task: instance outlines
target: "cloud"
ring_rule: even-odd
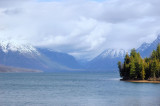
[[[0,39],[6,40],[14,40],[18,42],[25,42],[30,43],[35,46],[46,47],[51,48],[55,50],[65,52],[71,54],[75,56],[79,59],[90,59],[94,57],[104,50],[108,48],[113,48],[118,49],[122,48],[127,50],[133,48],[137,47],[144,42],[149,42],[153,41],[160,30],[160,21],[159,23],[160,15],[159,16],[160,8],[160,1],[156,0],[153,1],[149,0],[142,0],[144,1],[136,0],[106,0],[101,1],[83,0],[72,0],[58,1],[52,0],[47,1],[27,0],[17,0],[13,2],[12,0],[2,0],[0,3]]]

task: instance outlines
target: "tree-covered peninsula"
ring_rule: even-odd
[[[143,59],[140,55],[140,53],[137,53],[135,49],[132,49],[130,55],[126,54],[125,59],[124,57],[124,61],[123,65],[119,60],[118,64],[119,72],[120,72],[120,76],[121,76],[123,80],[143,80],[156,81],[160,81],[160,44],[158,45],[156,50],[153,50],[153,51],[150,57],[149,58],[145,58]]]

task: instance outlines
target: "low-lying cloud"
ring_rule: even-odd
[[[65,52],[73,55],[80,59],[90,59],[94,57],[104,50],[108,48],[123,49],[127,50],[138,47],[141,43],[146,42],[150,42],[154,40],[157,35],[160,31],[160,1],[158,0],[110,0],[102,1],[82,0],[50,1],[50,2],[31,0],[17,0],[13,2],[12,0],[2,0],[0,3],[0,40],[13,40],[19,42],[26,42],[31,44],[35,46],[51,48],[55,50]]]

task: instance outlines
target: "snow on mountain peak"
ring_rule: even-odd
[[[108,57],[114,58],[119,57],[124,57],[125,56],[127,52],[125,50],[121,49],[109,49],[105,50],[104,52],[101,52],[103,53],[99,55],[103,58]]]
[[[0,49],[4,52],[6,53],[10,51],[15,52],[19,52],[23,54],[35,54],[39,55],[39,52],[36,50],[37,49],[32,46],[27,44],[20,44],[15,42],[7,41],[0,41]]]
[[[136,50],[139,51],[143,51],[149,47],[150,45],[151,44],[145,42]]]

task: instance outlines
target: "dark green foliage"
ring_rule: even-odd
[[[152,61],[154,59],[156,59],[157,55],[157,53],[154,49],[151,56]]]
[[[142,68],[141,75],[141,79],[144,80],[145,78],[145,70],[144,66],[145,68],[144,64],[142,64]]]
[[[134,57],[132,58],[135,58],[137,54],[135,48],[131,50],[131,54],[130,55]]]
[[[135,62],[133,61],[131,61],[130,66],[130,77],[127,78],[132,79],[136,79],[137,77],[136,71]]]
[[[121,69],[122,69],[122,66],[120,60],[118,63],[119,73],[120,71],[120,76],[123,77],[123,73]]]
[[[132,49],[130,55],[130,57],[127,53],[124,60],[124,63],[118,62],[118,66],[120,74],[120,76],[124,79],[132,79],[137,80],[152,79],[156,80],[156,79],[160,78],[160,43],[155,51],[154,49],[150,58],[146,58],[142,59],[139,52],[138,54],[135,49]]]

